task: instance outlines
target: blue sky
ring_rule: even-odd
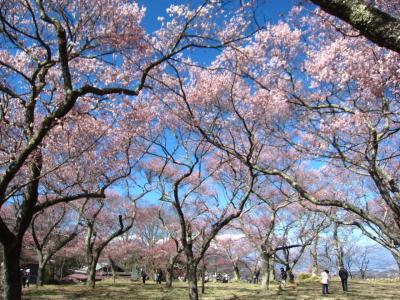
[[[141,24],[149,34],[160,28],[161,22],[156,19],[159,17],[167,17],[166,9],[172,4],[178,5],[181,4],[189,4],[191,8],[197,7],[205,1],[203,0],[138,0],[139,5],[146,7],[146,12]],[[258,24],[262,26],[266,23],[276,23],[286,15],[298,0],[257,0],[255,3],[257,20]],[[218,50],[206,49],[190,49],[191,60],[199,62],[203,65],[211,63],[219,52]],[[233,5],[240,5],[240,0],[230,0]],[[249,0],[245,0],[244,2],[250,1]]]
[[[142,23],[145,28],[150,32],[155,30],[161,25],[157,20],[157,16],[166,16],[165,10],[172,4],[185,4],[189,3],[193,7],[197,5],[203,1],[199,0],[139,0],[138,2],[141,6],[145,6],[147,8],[145,17]],[[281,14],[286,15],[295,2],[292,0],[261,0],[258,8],[258,12],[260,20],[264,19],[268,22],[275,23],[282,17]],[[239,3],[239,0],[236,1]]]

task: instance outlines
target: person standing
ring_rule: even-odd
[[[289,272],[289,281],[290,283],[294,283],[295,277],[293,272]]]
[[[347,270],[343,267],[339,269],[339,276],[341,280],[343,291],[348,291],[348,280],[349,274]]]
[[[283,267],[281,267],[280,270],[281,282],[281,286],[282,284],[285,288],[286,287],[287,273]]]
[[[156,282],[161,285],[163,273],[161,269],[162,268],[158,268],[156,274]]]
[[[321,274],[322,293],[323,295],[328,294],[329,294],[328,286],[329,284],[329,272],[328,270],[324,270]]]
[[[147,275],[143,268],[142,268],[140,272],[141,277],[142,279],[142,283],[145,284],[147,276]]]
[[[258,269],[257,269],[254,274],[254,283],[257,284],[259,283],[260,270]]]
[[[26,280],[26,285],[29,289],[30,282],[31,272],[30,268],[26,268],[25,272]]]

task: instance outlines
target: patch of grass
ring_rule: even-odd
[[[349,292],[343,294],[339,281],[332,281],[329,287],[330,295],[324,296],[321,295],[321,287],[318,282],[310,281],[306,281],[300,282],[294,285],[290,285],[280,291],[276,285],[271,285],[270,290],[266,291],[262,290],[260,285],[245,283],[207,283],[206,286],[205,294],[200,294],[200,299],[205,300],[243,300],[266,299],[270,300],[279,299],[295,300],[312,299],[350,299],[354,300],[363,299],[400,299],[399,281],[380,280],[378,281],[368,281],[354,280],[349,282]],[[188,293],[187,284],[180,282],[174,282],[174,287],[170,289],[157,285],[153,282],[150,282],[144,286],[137,282],[132,282],[126,279],[118,279],[114,285],[112,281],[107,280],[96,283],[96,288],[92,290],[81,284],[71,285],[49,285],[44,287],[24,289],[23,293],[26,300],[61,299],[88,299],[92,300],[96,299],[117,300],[133,299],[146,300],[179,300],[188,299]]]
[[[310,273],[299,273],[297,276],[297,280],[300,281],[319,281],[320,279],[321,278]]]

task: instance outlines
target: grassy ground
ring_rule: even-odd
[[[400,281],[389,281],[380,280],[376,281],[349,281],[349,292],[345,293],[341,292],[340,282],[336,281],[331,282],[330,287],[330,295],[322,297],[321,292],[320,284],[314,281],[302,282],[287,287],[280,292],[277,287],[273,285],[270,290],[265,292],[261,290],[260,286],[246,283],[206,283],[206,293],[199,298],[205,300],[217,299],[234,300],[275,299],[354,299],[400,299]],[[91,290],[81,284],[73,285],[49,285],[42,288],[31,287],[30,289],[24,289],[24,299],[99,299],[114,300],[134,299],[153,300],[151,299],[173,300],[188,299],[186,284],[178,282],[174,283],[174,288],[168,289],[156,285],[152,282],[143,286],[138,283],[132,283],[128,280],[117,280],[114,286],[112,281],[106,281],[98,282],[95,290]]]

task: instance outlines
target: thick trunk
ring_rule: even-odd
[[[171,288],[172,287],[173,275],[173,266],[169,265],[167,268],[166,273],[166,286],[167,288]]]
[[[93,245],[92,241],[93,229],[93,225],[91,222],[87,227],[86,237],[85,240],[86,254],[87,274],[86,273],[87,277],[86,285],[89,287],[94,288],[95,286],[95,277],[96,267],[97,261],[94,254],[93,253]]]
[[[235,264],[233,265],[234,277],[235,281],[240,281],[240,273],[239,268],[237,264]]]
[[[4,250],[4,285],[3,296],[4,300],[20,300],[22,295],[21,286],[22,281],[19,262],[21,253],[23,236],[27,229],[31,221],[34,212],[33,209],[37,201],[39,180],[38,179],[40,175],[42,159],[40,150],[34,150],[32,154],[33,161],[29,163],[30,177],[32,181],[28,183],[22,204],[20,214],[16,221],[15,230],[17,234],[15,235],[9,231],[6,225],[1,220],[1,239]],[[26,125],[32,122],[28,115],[26,120],[30,120],[24,124]]]
[[[268,254],[264,253],[262,256],[263,260],[263,267],[262,280],[262,284],[261,282],[262,289],[266,289],[267,290],[269,289],[270,279],[270,264],[271,256]]]
[[[187,264],[187,276],[189,291],[189,299],[192,300],[199,300],[198,295],[197,276],[197,267],[193,262],[189,260]]]
[[[115,285],[116,275],[116,266],[114,260],[110,257],[109,256],[109,260],[111,267],[113,282],[114,286]]]
[[[205,292],[205,274],[206,270],[204,258],[203,256],[202,263],[203,263],[202,268],[202,276],[201,293],[204,294]]]
[[[65,260],[63,257],[62,262],[60,266],[60,281],[64,276],[64,272]]]
[[[166,286],[167,288],[171,288],[172,286],[173,276],[173,272],[177,258],[178,258],[179,254],[177,254],[170,257],[169,262],[167,266],[166,273]]]
[[[87,286],[91,288],[95,288],[96,274],[96,268],[99,256],[97,255],[95,255],[92,259],[90,265],[88,265],[87,276]]]
[[[115,286],[116,276],[116,272],[114,267],[112,267],[112,273],[113,283]]]
[[[43,262],[39,261],[38,268],[37,278],[36,283],[37,286],[43,286],[44,284],[44,276],[45,264],[44,266]]]
[[[294,283],[294,278],[292,268],[288,265],[284,266],[286,267],[286,271],[287,277],[290,283]]]
[[[4,279],[4,268],[2,264],[0,264],[0,294],[3,290],[3,289],[4,283],[3,285]],[[3,262],[4,260],[3,248],[4,247],[0,246],[0,261]]]
[[[38,252],[38,271],[37,275],[36,284],[38,286],[43,286],[44,284],[44,275],[45,269],[49,260],[51,259],[51,256],[45,255],[44,257],[42,253]]]
[[[4,247],[4,264],[3,268],[4,268],[3,274],[4,278],[3,285],[4,283],[3,292],[3,300],[21,300],[21,284],[22,280],[20,270],[19,261],[20,257],[21,245],[17,243],[10,246],[8,245]]]
[[[397,18],[376,8],[371,5],[367,5],[367,1],[359,0],[310,0],[314,3],[320,6],[324,10],[348,23],[358,30],[360,31],[360,33],[373,42],[379,45],[400,53],[400,45],[399,41],[400,31],[400,19]]]
[[[317,276],[318,274],[318,263],[316,259],[315,260],[314,256],[310,256],[312,257],[312,262],[311,273],[313,276]]]
[[[338,273],[341,268],[344,268],[343,259],[342,250],[339,239],[339,234],[338,232],[339,226],[336,222],[334,225],[333,239],[334,241],[334,248],[336,259],[336,263],[337,271]]]
[[[277,279],[279,279],[276,271],[277,269],[276,262],[274,258],[270,258],[273,260],[272,265],[272,271],[271,269],[272,276],[272,280],[277,281],[279,280]]]

